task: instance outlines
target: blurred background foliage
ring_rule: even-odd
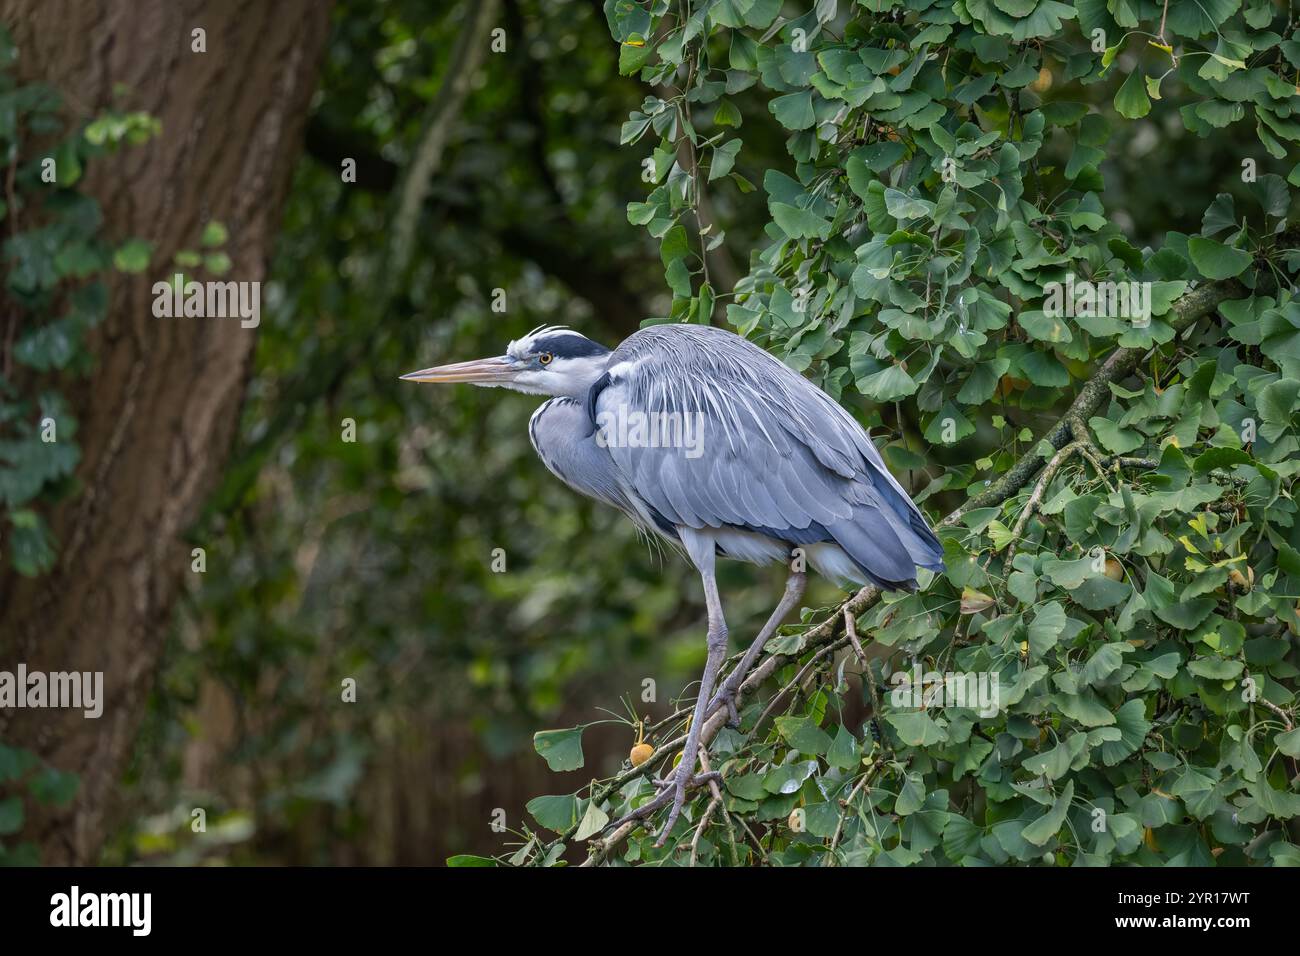
[[[526,437],[532,398],[498,391],[424,388],[397,381],[400,374],[441,361],[499,353],[507,341],[543,323],[566,324],[613,346],[667,302],[655,245],[626,221],[625,205],[644,191],[635,157],[618,147],[619,126],[643,95],[636,80],[622,76],[599,2],[507,2],[501,8],[507,51],[487,56],[457,121],[418,228],[414,259],[386,310],[373,308],[388,238],[388,205],[472,4],[340,3],[334,13],[334,33],[279,241],[242,428],[226,476],[192,542],[207,551],[205,575],[191,575],[122,800],[125,825],[105,853],[105,862],[224,860],[241,863],[440,863],[452,852],[499,850],[504,836],[489,827],[497,807],[512,827],[549,773],[531,748],[535,729],[626,714],[619,695],[632,694],[640,711],[659,716],[703,664],[702,609],[695,578],[682,563],[651,551],[626,522],[563,489],[538,463]],[[750,568],[726,569],[737,633],[762,619],[775,578],[755,590]],[[587,748],[611,770],[634,740],[631,728],[605,724],[590,731]],[[734,194],[717,203],[734,237],[757,233],[763,211]],[[193,807],[207,809],[207,833],[191,832]],[[357,703],[341,704],[341,681],[357,680]],[[643,679],[655,679],[657,703],[641,703]],[[356,183],[342,182],[341,163],[356,159]],[[496,548],[505,549],[506,573],[491,570]],[[770,157],[778,162],[784,137],[772,131]],[[343,441],[344,418],[356,422],[356,442]],[[492,311],[495,289],[505,290],[505,312]],[[751,118],[762,126],[767,110],[757,100]]]
[[[642,713],[661,719],[703,664],[703,610],[694,576],[681,560],[654,554],[623,519],[574,496],[545,473],[528,446],[526,422],[536,400],[489,390],[413,388],[397,376],[442,361],[498,353],[506,341],[544,323],[568,324],[611,345],[670,306],[656,243],[626,219],[626,204],[645,197],[637,148],[619,148],[620,127],[647,92],[639,79],[622,75],[600,0],[505,0],[500,11],[508,49],[487,55],[456,121],[418,225],[415,253],[391,300],[375,295],[388,247],[391,201],[475,0],[337,3],[330,48],[280,237],[242,425],[226,475],[192,541],[207,553],[205,574],[191,574],[116,815],[122,822],[104,863],[440,864],[450,853],[500,853],[509,837],[490,828],[497,807],[514,828],[529,797],[579,786],[618,767],[635,737],[630,726],[600,724],[586,734],[587,768],[557,779],[532,750],[533,731],[626,715],[625,697]],[[1236,159],[1210,139],[1187,134],[1170,107],[1164,120],[1119,125],[1106,147],[1106,205],[1138,247],[1172,230],[1197,232],[1206,198],[1237,178]],[[729,237],[710,265],[720,289],[742,276],[768,216],[764,198],[726,181],[711,190],[712,215]],[[782,131],[758,90],[737,94],[745,145],[735,171],[759,184],[766,169],[792,170]],[[736,640],[754,631],[779,592],[778,577],[726,564],[722,583]],[[881,435],[918,430],[847,391],[842,399]],[[1002,439],[987,421],[961,454],[996,448]],[[1109,89],[1074,85],[1070,99],[1109,104]],[[830,605],[838,594],[821,583],[806,604]],[[345,678],[356,679],[356,704],[340,702]],[[1063,163],[1069,142],[1048,142],[1044,151]],[[195,807],[206,809],[206,833],[190,828]],[[656,703],[640,700],[645,678],[656,681]],[[356,159],[356,183],[341,181],[346,159]],[[1064,82],[1049,62],[1038,85]],[[506,573],[491,569],[495,548],[505,551]],[[346,418],[355,421],[356,442],[343,441]],[[492,309],[496,289],[505,290],[506,311]]]

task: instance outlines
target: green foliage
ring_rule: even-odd
[[[1270,4],[1181,0],[1159,3],[969,0],[814,4],[789,20],[778,0],[727,0],[688,4],[609,0],[604,7],[625,68],[669,93],[648,96],[623,127],[622,141],[665,158],[648,197],[628,204],[628,218],[659,240],[673,303],[663,321],[709,321],[714,301],[725,302],[727,321],[845,400],[855,391],[895,411],[886,459],[929,480],[917,500],[974,499],[1021,460],[1038,461],[1005,496],[958,511],[942,534],[948,571],[910,595],[888,595],[859,618],[858,631],[888,655],[869,664],[824,653],[827,638],[802,644],[812,619],[768,646],[789,660],[770,683],[782,696],[749,705],[739,731],[723,730],[710,745],[712,766],[724,775],[722,809],[689,849],[712,796],[699,790],[664,850],[643,830],[592,851],[628,862],[923,865],[1290,864],[1300,862],[1295,721],[1300,543],[1293,494],[1300,442],[1300,303],[1293,294],[1297,233],[1286,226],[1292,198],[1282,174],[1230,169],[1197,234],[1171,230],[1149,246],[1134,244],[1130,217],[1106,202],[1107,143],[1131,120],[1176,118],[1195,137],[1254,137],[1281,161],[1298,141],[1300,38],[1279,36],[1286,17]],[[746,158],[729,111],[703,109],[753,86],[786,134],[787,164],[765,168],[766,236],[734,291],[713,289],[705,257],[713,235],[701,216],[707,192],[748,185],[736,170]],[[647,775],[629,770],[568,797],[543,797],[528,805],[535,821],[560,839],[529,838],[511,863],[552,863],[592,809],[614,820],[653,794]],[[914,706],[894,685],[931,671],[997,679],[994,706]],[[1149,314],[1076,308],[1073,284],[1134,283],[1150,292]],[[1097,378],[1104,359],[1124,348],[1138,357],[1131,377]],[[1052,428],[1071,400],[1094,389],[1096,414]],[[1115,92],[1101,110],[1084,103],[1095,85]],[[865,702],[878,714],[868,733],[859,715]],[[660,744],[682,732],[670,721]],[[1219,310],[1196,306],[1213,293]]]
[[[558,730],[540,731],[534,735],[534,746],[538,754],[544,758],[551,770],[560,771],[576,770],[584,766],[584,757],[582,747],[582,736],[585,726]]]
[[[112,268],[136,273],[148,265],[148,244],[132,238],[115,250],[101,234],[102,216],[98,202],[76,189],[91,159],[123,143],[140,144],[158,131],[157,121],[141,114],[108,114],[73,130],[66,129],[59,93],[40,83],[18,84],[11,72],[17,53],[7,32],[0,26],[0,156],[7,170],[8,189],[0,200],[0,227],[5,235],[0,251],[5,273],[0,299],[4,304],[5,324],[0,356],[0,538],[5,539],[4,557],[22,574],[32,576],[50,568],[56,557],[56,544],[42,515],[43,506],[73,491],[72,474],[81,456],[75,439],[77,426],[61,390],[61,383],[87,372],[91,358],[85,343],[87,333],[104,318],[109,297],[104,275]]]
[[[0,745],[0,866],[30,866],[39,863],[39,852],[36,845],[20,837],[29,808],[41,805],[64,806],[75,797],[78,786],[77,776],[48,766],[28,750]]]

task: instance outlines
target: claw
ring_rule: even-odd
[[[635,820],[642,820],[672,801],[672,808],[666,823],[659,833],[655,846],[661,848],[680,814],[688,790],[714,782],[722,782],[721,772],[713,771],[687,776],[680,765],[668,780],[655,779],[653,784],[661,789],[653,798],[615,822],[607,825],[605,829],[616,829],[628,822]]]
[[[716,771],[710,771],[705,773],[692,776],[687,786],[693,788],[703,785],[710,782],[720,782],[722,778],[720,772]],[[653,778],[652,783],[658,788],[665,788],[675,786],[675,775],[666,779],[660,778]]]
[[[701,786],[711,781],[716,782],[721,780],[721,774],[715,771],[689,776],[681,771],[679,766],[678,778],[671,786],[671,790],[666,790],[655,799],[673,793],[673,804],[666,822],[660,831],[654,846],[658,848],[662,847],[678,818],[684,803],[687,790]]]
[[[706,709],[706,714],[711,715],[721,705],[725,704],[728,712],[727,726],[738,729],[740,723],[738,710],[736,704],[736,690],[726,681],[712,699]]]
[[[690,783],[689,776],[684,772],[677,774],[678,778],[671,791],[673,795],[672,806],[666,822],[657,837],[654,845],[657,849],[663,846],[669,833],[674,826],[684,804],[687,789]]]

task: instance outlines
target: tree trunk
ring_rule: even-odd
[[[154,318],[151,285],[171,276],[174,253],[197,245],[205,220],[218,220],[228,226],[231,269],[222,280],[263,281],[329,27],[329,5],[311,0],[223,0],[0,0],[0,18],[15,35],[23,80],[39,79],[58,89],[78,120],[110,107],[145,111],[162,120],[161,136],[90,164],[86,187],[102,204],[108,238],[144,237],[154,243],[153,259],[144,274],[112,278],[109,314],[90,341],[97,363],[92,375],[67,390],[79,423],[81,493],[57,508],[50,521],[60,547],[55,570],[33,581],[0,574],[0,669],[103,671],[102,717],[88,720],[79,710],[16,710],[0,714],[0,737],[80,776],[81,787],[72,805],[31,817],[24,837],[36,841],[45,863],[94,863],[113,815],[116,787],[130,754],[168,629],[173,598],[192,561],[185,535],[225,461],[237,422],[256,334],[231,318]],[[206,52],[193,51],[193,30],[205,30]]]

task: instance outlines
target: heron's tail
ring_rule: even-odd
[[[861,505],[854,508],[852,519],[827,526],[831,535],[863,572],[866,579],[887,590],[915,590],[917,567],[940,573],[944,568],[941,543],[909,500],[901,514],[886,501],[873,505]]]

